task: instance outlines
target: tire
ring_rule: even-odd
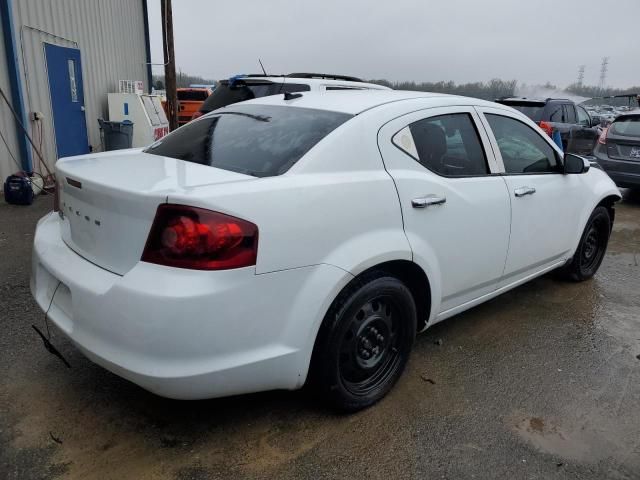
[[[571,280],[579,282],[584,281],[592,277],[597,271],[601,264],[605,254],[611,230],[611,219],[608,211],[604,206],[599,206],[592,213],[588,220],[573,258],[563,269],[563,276]]]
[[[311,362],[310,379],[311,386],[331,407],[344,412],[352,412],[369,407],[381,399],[389,392],[404,370],[415,338],[417,321],[416,307],[411,291],[399,280],[383,272],[375,272],[355,280],[342,291],[333,303],[325,317],[317,337]]]

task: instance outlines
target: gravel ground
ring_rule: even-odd
[[[609,251],[595,280],[579,284],[564,283],[548,275],[447,321],[419,336],[407,371],[392,393],[375,408],[350,416],[335,416],[304,392],[273,392],[211,401],[183,402],[161,399],[87,361],[69,342],[58,343],[73,367],[69,369],[46,351],[29,326],[43,319],[29,292],[30,254],[35,223],[48,209],[51,199],[41,198],[31,208],[0,204],[0,328],[0,479],[162,479],[381,478],[640,479],[640,196],[627,193],[619,206]]]

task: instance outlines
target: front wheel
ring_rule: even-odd
[[[399,279],[378,272],[356,280],[342,291],[329,310],[321,327],[314,349],[311,368],[311,382],[316,389],[333,407],[343,411],[356,411],[372,405],[388,393],[402,373],[408,360],[415,336],[417,317],[415,303],[410,291]]]
[[[564,267],[563,272],[565,276],[575,281],[583,281],[592,277],[597,271],[600,266],[605,254],[611,230],[611,219],[608,211],[604,206],[599,206],[592,213],[587,223],[579,244],[572,260]]]

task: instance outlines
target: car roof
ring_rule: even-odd
[[[295,98],[286,100],[282,94],[267,96],[240,103],[249,104],[282,105],[333,111],[356,115],[376,107],[390,103],[415,99],[424,99],[427,104],[425,108],[454,105],[497,106],[495,103],[473,98],[438,93],[394,90],[365,90],[347,90],[324,92],[303,92],[297,93]],[[235,103],[224,108],[232,108]]]

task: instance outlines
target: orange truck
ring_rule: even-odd
[[[186,88],[177,88],[178,110],[178,125],[181,126],[189,122],[192,118],[194,113],[198,112],[203,103],[208,97],[212,93],[212,89],[204,87],[190,87]]]

